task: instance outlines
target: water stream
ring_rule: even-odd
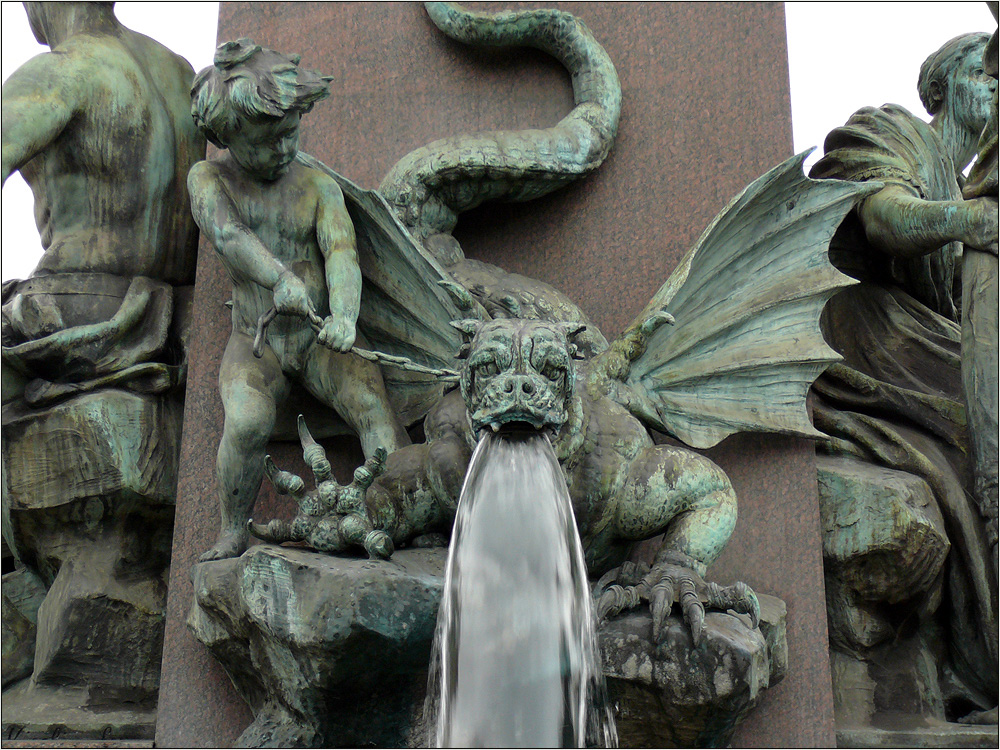
[[[565,480],[551,445],[544,435],[532,432],[485,436],[477,447],[469,467],[456,515],[434,648],[429,687],[431,709],[437,711],[436,742],[437,747],[558,747],[617,746],[617,737],[605,697],[591,599],[583,553]]]

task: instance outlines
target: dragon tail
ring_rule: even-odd
[[[616,135],[621,107],[621,90],[617,74],[605,50],[581,21],[569,13],[549,9],[490,13],[467,11],[452,3],[430,2],[424,4],[436,27],[456,41],[483,46],[524,46],[540,49],[558,59],[572,75],[575,106],[556,126],[542,130],[490,131],[438,140],[408,153],[386,175],[379,190],[413,236],[424,239],[433,234],[451,232],[459,215],[491,199],[518,202],[538,198],[594,171],[606,159]]]

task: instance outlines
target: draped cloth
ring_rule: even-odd
[[[28,405],[36,408],[76,395],[101,388],[116,387],[149,394],[165,393],[185,381],[184,344],[176,340],[176,316],[186,314],[190,296],[183,287],[179,305],[176,291],[170,284],[144,277],[127,278],[105,274],[52,274],[6,283],[3,288],[3,338],[2,355],[3,365],[26,379],[23,397]]]
[[[942,512],[952,547],[946,570],[948,602],[938,610],[949,631],[950,666],[967,699],[988,709],[997,702],[997,590],[983,518],[970,494],[969,443],[961,380],[961,245],[954,242],[919,258],[895,258],[870,245],[856,212],[852,210],[830,244],[831,262],[861,282],[838,293],[828,304],[823,317],[824,332],[831,346],[844,356],[844,361],[829,368],[813,385],[815,426],[831,437],[820,449],[855,456],[875,464],[917,475],[930,485]],[[897,105],[861,109],[844,126],[831,132],[825,144],[826,155],[815,166],[809,176],[902,185],[919,198],[932,201],[962,199],[954,167],[938,135],[924,122]]]

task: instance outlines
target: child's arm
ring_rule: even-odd
[[[318,181],[319,195],[316,233],[319,246],[326,262],[326,278],[329,295],[330,317],[326,319],[318,337],[320,344],[339,351],[348,351],[354,343],[356,322],[359,314],[362,278],[358,260],[354,227],[346,208],[341,190],[335,181],[323,175]]]
[[[201,231],[210,241],[236,282],[240,279],[247,279],[273,291],[275,306],[278,312],[308,317],[312,310],[304,283],[271,254],[255,234],[239,220],[235,205],[223,187],[216,168],[207,160],[194,165],[188,174],[188,187],[191,198],[192,214]]]

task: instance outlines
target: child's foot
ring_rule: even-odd
[[[199,562],[202,562],[225,559],[236,557],[240,555],[247,549],[248,543],[248,534],[244,529],[239,532],[234,532],[224,533],[220,535],[219,539],[212,548],[200,556]]]

